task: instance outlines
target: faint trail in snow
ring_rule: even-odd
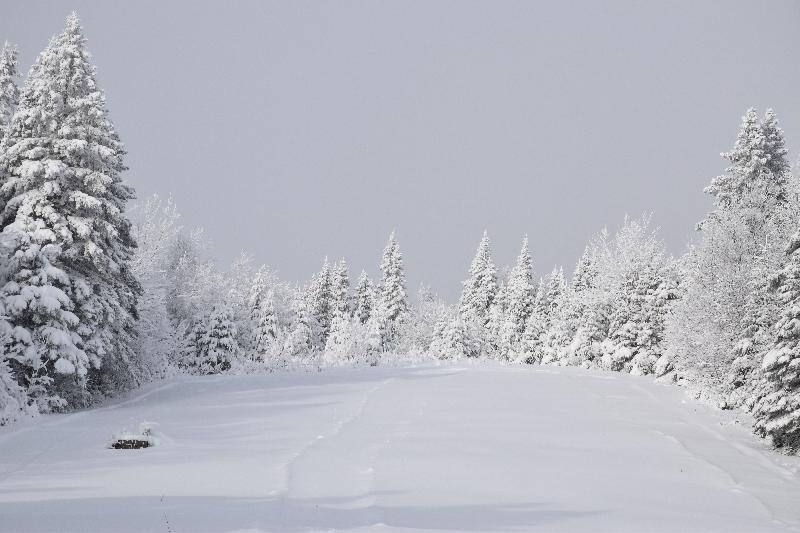
[[[723,464],[710,458],[676,435],[654,428],[650,429],[655,433],[666,438],[682,447],[689,455],[713,468],[728,478],[731,485],[730,490],[745,495],[757,503],[770,518],[772,522],[793,530],[800,530],[800,524],[787,522],[778,518],[768,502],[748,489],[745,483],[741,480]],[[721,434],[712,427],[693,421],[687,414],[684,409],[673,407],[670,402],[670,411],[685,424],[698,429],[703,433],[711,436],[722,445],[731,448],[738,454],[750,459],[757,457],[761,460],[757,461],[761,467],[767,466],[769,470],[779,473],[788,481],[794,481],[797,485],[798,479],[791,477],[786,478],[787,472],[762,455],[746,448]],[[651,399],[656,404],[664,407],[664,402],[650,390],[638,383],[632,383],[632,388]],[[753,463],[746,460],[744,464]]]
[[[287,495],[292,492],[295,475],[295,466],[299,460],[321,441],[333,438],[344,430],[344,428],[355,421],[363,415],[367,405],[374,394],[383,387],[396,378],[392,377],[382,381],[377,385],[367,391],[354,413],[349,417],[337,420],[332,431],[327,434],[320,435],[310,440],[302,447],[292,454],[288,462],[284,465],[286,482],[284,491]]]

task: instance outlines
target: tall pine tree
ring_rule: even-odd
[[[502,356],[506,358],[515,358],[522,350],[520,343],[525,330],[526,322],[533,311],[534,305],[534,291],[532,277],[532,263],[528,247],[528,240],[527,235],[523,241],[521,249],[515,265],[510,275],[506,289],[505,298],[505,309],[503,323],[500,330],[499,348]]]
[[[464,320],[485,326],[488,322],[491,307],[494,302],[498,288],[497,283],[497,271],[491,256],[490,244],[487,232],[485,230],[475,255],[470,266],[468,279],[463,282],[463,288],[459,308],[459,314]]]
[[[402,256],[394,232],[392,232],[382,256],[380,267],[382,275],[379,292],[385,318],[391,322],[396,322],[402,320],[409,309],[405,275]]]
[[[131,226],[123,211],[134,190],[122,181],[124,148],[108,116],[104,93],[98,88],[79,20],[74,13],[67,18],[66,27],[37,58],[22,91],[19,104],[2,143],[0,166],[8,172],[0,190],[0,204],[4,205],[0,220],[4,232],[15,236],[11,278],[2,289],[8,315],[15,332],[6,350],[28,380],[61,376],[65,388],[79,392],[88,384],[103,392],[128,384],[131,377],[125,375],[131,357],[137,298],[141,291],[128,266],[135,243],[131,236]]]
[[[766,387],[753,410],[756,421],[754,428],[756,433],[769,438],[776,447],[784,448],[791,453],[800,452],[800,330],[798,326],[800,322],[800,232],[791,239],[787,249],[788,261],[775,280],[781,306],[780,317],[775,326],[771,343],[762,363],[762,368],[766,377]]]
[[[369,319],[375,304],[375,293],[373,284],[366,272],[362,270],[356,283],[353,306],[353,316],[362,324],[366,324]]]

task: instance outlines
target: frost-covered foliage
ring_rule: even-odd
[[[131,261],[131,269],[142,286],[142,294],[138,302],[138,336],[136,346],[135,370],[140,383],[164,377],[168,373],[171,357],[178,339],[176,326],[170,319],[167,300],[169,276],[170,250],[180,236],[181,230],[177,208],[170,198],[165,203],[157,196],[152,196],[139,210],[139,219],[133,224],[133,235],[138,245]]]
[[[37,382],[46,388],[40,408],[64,395],[76,404],[86,403],[92,394],[107,394],[136,383],[130,369],[134,356],[136,309],[140,288],[129,266],[135,245],[124,209],[134,191],[122,181],[124,148],[108,117],[104,94],[98,87],[78,18],[70,14],[65,28],[38,57],[21,91],[19,103],[0,147],[0,165],[6,173],[0,192],[2,233],[13,236],[9,278],[0,291],[13,332],[4,348],[24,386],[35,387]]]
[[[6,41],[0,51],[0,141],[4,135],[18,104],[19,96],[19,91],[17,83],[18,72],[17,48]]]
[[[29,399],[28,389],[19,383],[4,353],[0,352],[0,426],[10,423],[26,415],[34,415],[38,412],[36,404]],[[12,326],[7,320],[3,302],[0,298],[0,345],[5,345],[12,332]],[[5,270],[8,263],[8,256],[7,243],[0,238],[0,279],[4,278],[7,274]]]
[[[761,123],[755,110],[750,109],[743,118],[734,149],[723,155],[730,163],[725,174],[714,179],[706,191],[714,197],[714,209],[699,226],[699,237],[682,262],[682,290],[684,296],[676,307],[667,332],[671,354],[679,378],[697,388],[698,393],[713,399],[721,405],[752,405],[753,388],[759,379],[760,361],[772,337],[769,331],[777,318],[778,306],[775,293],[767,289],[767,281],[784,260],[782,250],[796,224],[797,200],[782,132],[773,113],[769,110]]]
[[[353,299],[353,316],[357,319],[359,323],[364,324],[369,320],[372,310],[375,305],[375,289],[372,281],[363,269],[356,283],[355,292]]]
[[[534,293],[532,277],[532,262],[528,247],[528,240],[527,235],[523,241],[519,255],[500,299],[503,310],[498,333],[497,344],[500,357],[507,360],[516,360],[525,353],[521,343],[528,319],[534,309]]]
[[[376,292],[375,304],[370,318],[367,324],[369,341],[372,350],[376,352],[383,352],[391,350],[400,340],[398,331],[401,325],[407,318],[409,310],[408,297],[402,256],[394,232],[389,235],[389,240],[383,252],[380,264],[381,280]]]
[[[627,218],[612,239],[604,230],[594,238],[576,265],[571,284],[566,282],[561,268],[555,268],[547,278],[541,281],[533,302],[533,310],[527,318],[521,340],[521,351],[516,360],[549,364],[596,367],[639,374],[657,373],[656,364],[665,352],[664,329],[671,302],[677,297],[676,287],[678,279],[673,260],[667,256],[662,243],[650,226],[649,215],[638,219]]]
[[[392,232],[383,254],[380,265],[382,276],[378,291],[380,306],[390,322],[397,322],[403,319],[408,310],[408,299],[406,287],[406,279],[403,264],[402,254],[397,243],[394,232]]]
[[[191,363],[200,374],[209,374],[221,372],[230,369],[232,364],[236,363],[240,348],[237,339],[237,328],[235,323],[233,310],[227,305],[222,304],[213,307],[207,318],[197,323],[194,332],[195,338],[194,343],[196,350],[196,356]]]
[[[494,303],[498,288],[497,281],[497,270],[492,258],[488,234],[485,230],[475,256],[470,266],[468,278],[464,282],[459,307],[459,314],[464,321],[473,322],[485,327],[489,320],[490,309]]]
[[[686,254],[677,260],[668,255],[648,216],[626,220],[613,236],[604,230],[590,241],[568,281],[558,266],[536,286],[527,237],[511,270],[497,269],[485,231],[469,268],[458,304],[452,307],[425,287],[409,302],[402,255],[393,232],[379,261],[380,279],[375,285],[363,270],[352,288],[346,261],[328,262],[305,284],[290,284],[243,252],[227,269],[218,268],[202,230],[184,231],[174,204],[155,197],[142,204],[132,225],[125,213],[134,190],[123,181],[125,150],[109,117],[77,16],[73,14],[32,66],[21,90],[17,86],[17,51],[7,43],[0,51],[0,425],[33,413],[83,406],[101,397],[179,371],[199,373],[276,371],[296,367],[393,364],[403,361],[484,357],[511,363],[571,365],[667,377],[724,406],[752,408],[758,433],[790,452],[800,449],[800,368],[798,326],[800,319],[800,237],[790,235],[800,227],[800,182],[790,171],[785,138],[771,109],[762,118],[751,108],[744,117],[725,172],[705,188],[715,203]]]
[[[762,362],[765,379],[760,396],[756,401],[753,411],[756,420],[755,429],[758,434],[768,437],[776,447],[782,447],[793,453],[800,451],[800,232],[792,238],[788,247],[788,261],[774,281],[780,305],[780,317],[775,325],[772,337]]]

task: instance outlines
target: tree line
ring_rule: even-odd
[[[38,57],[20,88],[16,48],[6,43],[0,54],[0,393],[0,425],[25,415],[82,407],[141,384],[176,373],[258,372],[357,364],[370,365],[480,357],[521,364],[569,365],[654,376],[686,386],[697,398],[723,408],[739,408],[753,413],[755,432],[789,454],[800,450],[800,190],[775,113],[747,110],[732,149],[723,155],[729,166],[705,188],[714,203],[684,255],[670,256],[649,217],[627,218],[613,234],[604,229],[592,238],[568,278],[560,266],[537,281],[526,237],[511,268],[499,268],[493,260],[489,235],[483,233],[457,305],[449,305],[423,286],[412,303],[407,291],[402,254],[393,232],[379,261],[380,279],[374,281],[362,270],[352,287],[347,262],[323,260],[320,271],[304,284],[289,283],[243,254],[224,273],[216,268],[203,232],[182,227],[175,204],[155,197],[132,209],[133,189],[123,180],[125,149],[111,121],[76,14]]]

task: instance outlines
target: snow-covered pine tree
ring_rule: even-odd
[[[442,359],[456,360],[469,357],[473,357],[477,355],[479,347],[475,340],[476,334],[470,330],[480,326],[457,313],[450,320],[444,319],[437,324],[429,351],[437,358]]]
[[[382,275],[379,291],[380,298],[386,318],[392,322],[400,321],[409,309],[402,255],[393,231],[383,253],[380,268]]]
[[[643,264],[639,269],[632,269],[627,272],[620,292],[621,300],[611,316],[610,323],[610,340],[614,347],[608,352],[606,366],[612,370],[625,370],[638,375],[654,373],[656,363],[664,351],[663,340],[666,305],[675,298],[675,280],[665,275],[663,263]]]
[[[574,294],[576,310],[575,333],[567,355],[569,364],[586,367],[596,366],[602,354],[601,345],[608,335],[609,317],[612,312],[605,265],[609,256],[608,230],[604,229],[592,239],[585,252],[591,267],[576,266],[576,272],[582,272],[574,279]]]
[[[547,302],[549,307],[550,315],[552,316],[557,308],[561,305],[564,293],[566,289],[566,281],[564,276],[562,267],[555,267],[548,277],[547,284]]]
[[[394,232],[392,232],[383,253],[380,265],[380,269],[382,273],[381,281],[377,291],[377,304],[373,310],[373,314],[380,312],[371,329],[373,339],[376,343],[378,331],[383,337],[380,343],[384,352],[398,341],[398,332],[400,324],[406,319],[409,312],[409,308],[402,254],[397,243]]]
[[[664,352],[664,330],[668,304],[675,299],[676,279],[662,242],[658,237],[656,231],[650,228],[650,215],[638,220],[626,217],[623,225],[615,235],[611,246],[605,249],[600,264],[600,285],[609,296],[610,312],[607,338],[603,343],[603,354],[601,365],[607,369],[642,374],[653,373],[656,362]]]
[[[17,83],[18,73],[18,69],[17,48],[6,41],[0,51],[0,140],[1,142],[7,128],[10,124],[13,114],[17,107],[19,99],[19,91]]]
[[[236,360],[239,350],[239,345],[237,341],[237,333],[233,313],[228,305],[222,304],[213,307],[207,319],[202,325],[202,329],[196,332],[197,338],[196,345],[199,371],[203,374],[210,374],[222,372],[231,368],[232,362]]]
[[[339,315],[350,318],[350,284],[349,273],[346,261],[342,258],[336,265],[332,272],[331,285],[331,300],[330,305],[331,321]]]
[[[366,324],[366,362],[373,366],[377,365],[383,353],[387,352],[390,348],[391,336],[391,329],[392,325],[382,299],[378,299]]]
[[[330,264],[326,256],[320,272],[313,276],[306,293],[306,302],[305,309],[308,313],[310,320],[307,325],[311,328],[313,349],[320,349],[324,348],[330,329],[332,314],[331,310],[333,279]]]
[[[275,353],[275,346],[279,338],[278,328],[275,305],[275,299],[274,292],[270,290],[266,295],[261,296],[258,300],[258,308],[253,317],[253,330],[252,349],[255,355],[264,363],[271,363],[267,360],[269,355]]]
[[[11,279],[1,288],[8,316],[16,331],[6,349],[28,384],[37,379],[59,378],[58,390],[73,395],[76,404],[87,401],[82,392],[87,386],[102,393],[130,384],[137,297],[141,291],[128,266],[135,245],[124,209],[134,190],[121,180],[125,150],[108,116],[103,92],[98,88],[77,15],[68,16],[65,28],[38,57],[20,94],[20,102],[2,142],[0,166],[8,173],[0,189],[0,204],[4,205],[0,220],[4,233],[15,233]]]
[[[522,348],[520,344],[527,320],[534,308],[534,290],[532,280],[532,263],[528,247],[528,240],[527,235],[523,241],[521,249],[515,265],[510,274],[505,294],[506,304],[503,323],[500,330],[499,346],[501,357],[512,360],[522,353]]]
[[[494,357],[498,356],[501,342],[501,332],[505,319],[505,314],[507,303],[507,287],[505,281],[505,276],[499,277],[497,293],[493,302],[489,310],[486,328],[488,332],[487,341],[487,345],[483,348]]]
[[[566,365],[580,365],[584,362],[577,352],[578,346],[575,341],[578,337],[578,331],[585,314],[590,292],[595,288],[596,280],[596,268],[594,264],[592,245],[585,248],[575,267],[570,284],[565,287],[561,303],[558,307],[557,315],[553,320],[545,342],[545,357],[548,361]]]
[[[564,276],[562,267],[558,267],[553,270],[548,278],[547,289],[547,301],[548,307],[545,324],[546,330],[542,338],[542,352],[540,360],[544,362],[551,363],[559,361],[564,357],[567,346],[571,343],[573,331],[568,320],[568,305],[571,299],[571,289],[567,284]]]
[[[706,191],[714,197],[714,209],[700,225],[700,238],[683,260],[682,298],[674,308],[667,330],[671,356],[680,377],[697,384],[704,394],[712,393],[720,405],[741,404],[748,395],[750,380],[764,349],[763,342],[768,336],[758,334],[760,330],[775,319],[769,299],[774,298],[759,279],[780,263],[780,243],[788,241],[787,228],[795,227],[796,209],[791,191],[798,189],[789,169],[783,136],[773,112],[769,111],[760,125],[756,110],[750,109],[744,117],[733,150],[723,155],[730,163],[725,174],[714,179]]]
[[[286,356],[294,358],[305,357],[311,354],[315,348],[315,331],[319,330],[319,326],[308,307],[308,290],[297,289],[292,300],[292,305],[294,312],[294,320],[284,342],[283,350]]]
[[[369,318],[374,305],[375,293],[373,284],[366,272],[362,270],[357,281],[355,289],[353,308],[353,316],[362,324],[366,324]]]
[[[549,304],[547,299],[548,293],[546,280],[540,276],[537,288],[534,292],[532,310],[530,314],[525,321],[524,330],[520,342],[520,348],[517,356],[517,360],[529,364],[539,363],[543,361],[544,349],[543,343],[547,330],[549,319]]]
[[[780,304],[777,293],[769,288],[770,280],[781,268],[785,260],[785,243],[792,238],[791,229],[797,226],[800,207],[797,196],[798,186],[797,179],[791,172],[784,136],[774,112],[768,109],[761,124],[764,164],[773,178],[767,180],[765,198],[773,197],[773,201],[765,204],[769,210],[763,224],[763,239],[750,273],[749,289],[742,319],[740,337],[734,348],[735,358],[732,363],[724,385],[725,390],[732,391],[728,400],[731,406],[743,405],[748,408],[752,407],[762,380],[761,363],[772,342],[774,334],[773,327],[779,318]]]
[[[351,323],[349,293],[349,275],[346,262],[343,258],[336,265],[332,273],[330,309],[331,319],[330,331],[325,343],[325,356],[327,364],[339,364],[351,356],[350,352],[353,347],[353,338],[351,330]]]
[[[485,230],[475,255],[470,266],[468,278],[464,282],[459,307],[459,314],[464,320],[477,323],[482,326],[486,326],[489,320],[490,310],[498,290],[497,279],[497,271],[491,256],[491,250],[488,234]]]
[[[784,267],[774,281],[781,305],[781,315],[774,328],[774,337],[761,365],[766,377],[766,385],[752,411],[756,420],[754,429],[757,434],[770,438],[774,446],[785,449],[788,453],[797,453],[800,449],[800,330],[797,326],[800,322],[800,233],[796,233],[787,248],[788,259]]]
[[[33,415],[37,413],[36,405],[30,401],[27,390],[19,384],[4,354],[0,351],[0,426],[10,423],[26,415]],[[2,300],[0,300],[0,346],[5,345],[12,332],[11,326],[5,318],[6,314]],[[6,264],[7,258],[4,241],[0,241],[0,278],[5,275],[4,269]]]

